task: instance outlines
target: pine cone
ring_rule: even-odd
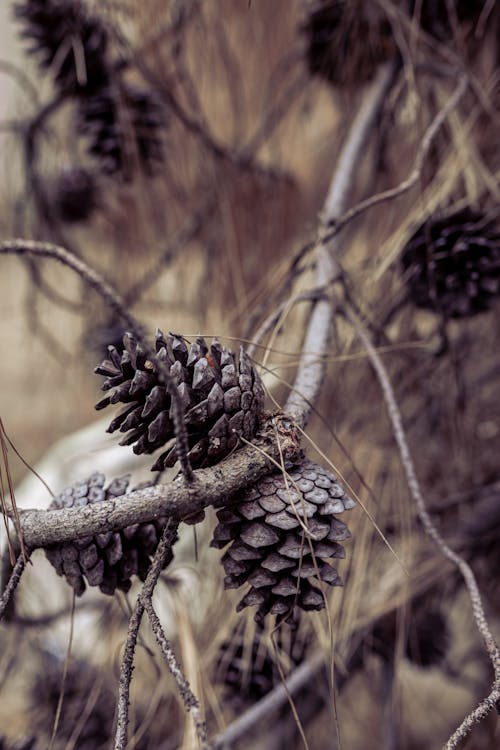
[[[469,208],[465,208],[442,219],[428,219],[415,233],[404,248],[402,255],[402,264],[409,290],[410,297],[417,306],[442,313],[446,317],[456,318],[472,316],[488,309],[493,298],[498,295],[500,287],[500,233],[491,220],[484,215]]]
[[[66,222],[75,222],[84,221],[89,218],[96,205],[96,185],[94,177],[88,170],[76,167],[72,167],[62,170],[56,179],[53,189],[52,201],[59,217]]]
[[[324,0],[313,7],[303,28],[307,41],[307,60],[311,75],[317,75],[338,86],[348,86],[362,83],[372,78],[379,63],[389,58],[395,51],[390,24],[380,8],[374,3],[369,3],[362,0]]]
[[[138,575],[141,580],[145,580],[151,560],[166,523],[165,519],[160,518],[146,523],[134,524],[118,531],[110,531],[60,544],[52,545],[45,549],[47,557],[59,575],[64,576],[79,597],[86,589],[85,579],[90,586],[98,586],[103,593],[113,595],[116,589],[127,592],[131,587],[131,575]],[[116,478],[104,489],[105,476],[97,471],[87,480],[77,482],[58,495],[51,503],[50,509],[79,507],[118,497],[128,492],[129,477]]]
[[[32,41],[28,53],[38,55],[41,67],[46,70],[53,69],[56,83],[67,93],[88,92],[107,84],[108,78],[106,56],[108,37],[105,27],[99,19],[88,15],[84,6],[80,0],[27,0],[14,6],[14,13],[24,26],[20,35]]]
[[[334,515],[354,507],[354,501],[347,496],[333,474],[308,459],[293,466],[288,474],[288,488],[281,472],[267,477],[243,493],[238,504],[217,512],[219,523],[215,529],[211,546],[221,549],[231,543],[221,560],[226,573],[225,588],[237,588],[247,583],[252,587],[238,604],[237,611],[253,605],[260,606],[254,618],[259,622],[269,613],[278,615],[280,619],[291,616],[296,606],[306,610],[321,610],[325,605],[323,594],[312,582],[316,579],[335,586],[343,585],[337,571],[326,561],[331,558],[343,558],[346,552],[339,543],[350,537],[347,526]]]
[[[264,396],[261,382],[246,353],[241,349],[238,363],[234,354],[214,339],[209,349],[204,339],[200,337],[188,348],[182,336],[169,334],[166,338],[158,328],[156,335],[156,349],[158,356],[170,369],[170,375],[176,382],[179,396],[184,406],[190,452],[189,456],[194,467],[207,466],[218,462],[237,446],[239,433],[249,440],[254,437],[263,408]],[[108,347],[109,357],[95,371],[107,377],[101,388],[112,392],[96,405],[96,410],[120,402],[128,405],[110,424],[107,432],[121,431],[130,433],[119,443],[123,445],[135,444],[133,449],[136,454],[152,453],[175,437],[170,396],[160,380],[154,364],[148,361],[132,335],[127,333],[123,337],[123,353],[112,347]],[[158,470],[174,465],[177,457],[175,443],[168,450],[161,454],[152,468]]]
[[[253,626],[253,631],[249,632],[248,624],[243,618],[234,628],[229,638],[222,643],[219,650],[215,673],[216,681],[226,688],[225,695],[226,701],[231,703],[235,710],[243,710],[247,705],[258,701],[282,681],[278,660],[285,675],[303,661],[311,640],[311,632],[305,633],[300,627],[300,620],[294,621],[294,627],[284,625],[276,630],[274,636],[275,648],[262,623]]]
[[[150,173],[155,165],[163,160],[161,132],[166,123],[162,107],[152,93],[126,84],[121,84],[119,88],[103,87],[89,96],[80,99],[78,113],[78,130],[89,139],[89,154],[97,160],[102,171],[108,174],[122,173],[127,176],[131,165],[137,162]]]

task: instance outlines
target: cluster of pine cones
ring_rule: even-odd
[[[250,586],[237,608],[258,605],[255,620],[261,624],[267,614],[276,615],[281,620],[293,621],[298,610],[320,610],[326,605],[323,584],[341,586],[341,578],[329,561],[345,556],[341,543],[351,535],[338,516],[355,505],[333,473],[302,457],[284,471],[270,475],[240,493],[231,506],[219,511],[212,547],[229,547],[221,560],[226,573],[225,587]],[[215,464],[238,447],[241,437],[251,441],[256,435],[264,408],[264,392],[259,376],[243,348],[238,357],[215,338],[209,346],[201,336],[189,344],[183,336],[156,330],[156,356],[168,369],[184,409],[190,457],[193,466],[201,467]],[[121,444],[134,446],[134,452],[149,454],[166,447],[156,460],[152,470],[160,471],[175,464],[177,455],[171,396],[154,361],[148,360],[145,352],[132,334],[125,333],[121,347],[109,346],[107,357],[95,370],[105,378],[102,388],[109,393],[96,405],[97,410],[120,402],[125,407],[111,422],[108,431],[119,430],[126,434]],[[87,585],[98,586],[104,593],[113,594],[116,589],[128,591],[132,574],[144,579],[167,519],[158,519],[152,523],[135,524],[119,531],[99,534],[48,548],[47,555],[59,574],[65,577],[79,596]],[[97,474],[68,488],[53,501],[52,508],[66,508],[96,503],[123,495],[128,489],[128,478],[114,480],[106,488],[103,474]]]
[[[108,29],[101,18],[90,15],[82,0],[24,0],[14,6],[15,16],[22,25],[21,36],[29,41],[28,53],[37,56],[41,70],[51,72],[55,83],[64,97],[72,97],[76,104],[77,121],[76,130],[88,139],[88,152],[95,160],[99,170],[108,174],[119,174],[127,179],[134,166],[139,166],[149,172],[162,158],[161,132],[166,123],[165,114],[157,96],[149,89],[133,86],[122,78],[121,70],[111,58],[111,44]]]

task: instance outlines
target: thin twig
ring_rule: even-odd
[[[420,179],[425,160],[436,136],[441,128],[464,95],[468,87],[468,78],[461,74],[454,92],[441,110],[437,114],[425,132],[420,143],[413,168],[408,177],[396,186],[372,196],[360,202],[339,217],[332,217],[327,224],[333,227],[332,231],[326,232],[322,239],[323,242],[328,242],[340,232],[350,222],[369,209],[386,201],[399,197],[417,184]]]
[[[177,536],[177,523],[167,523],[161,537],[145,581],[138,596],[134,610],[130,618],[127,638],[123,655],[120,673],[118,702],[117,707],[117,723],[114,746],[114,750],[124,750],[127,743],[127,732],[129,720],[129,698],[135,650],[140,627],[145,608],[145,602],[151,598],[160,574],[172,557],[172,546]]]
[[[417,478],[413,461],[406,438],[401,415],[387,370],[359,319],[352,310],[346,309],[346,317],[351,322],[366,350],[378,378],[386,404],[394,435],[399,450],[409,489],[415,505],[418,516],[426,533],[434,542],[442,554],[458,568],[465,582],[469,595],[475,620],[494,670],[494,680],[491,692],[463,722],[446,744],[446,750],[453,750],[461,739],[465,738],[472,728],[473,724],[485,716],[493,708],[500,697],[500,651],[487,622],[477,582],[473,572],[468,563],[448,546],[435,526],[427,510],[426,504]]]
[[[299,293],[290,299],[287,299],[280,303],[262,323],[252,338],[250,343],[247,347],[247,353],[249,357],[253,358],[256,349],[264,338],[279,320],[284,311],[290,309],[298,303],[305,301],[316,301],[325,295],[325,289],[322,287]]]
[[[288,283],[288,279],[295,276],[297,267],[306,256],[318,247],[318,243],[329,243],[352,221],[365,211],[381,203],[398,197],[412,188],[420,179],[425,160],[439,131],[451,113],[458,104],[467,89],[468,79],[462,74],[453,93],[442,109],[437,114],[425,132],[419,146],[414,165],[408,177],[393,188],[383,191],[360,202],[344,213],[336,217],[331,217],[327,224],[327,228],[319,239],[309,241],[297,251],[290,265],[290,272],[284,283]]]
[[[8,582],[0,598],[0,620],[2,619],[6,609],[25,569],[26,562],[22,555],[19,555],[11,574]]]
[[[330,285],[339,275],[340,271],[334,259],[334,253],[338,248],[336,243],[326,241],[322,233],[327,225],[341,215],[345,208],[353,182],[356,169],[365,152],[366,142],[376,118],[383,104],[386,92],[393,78],[394,66],[389,63],[380,68],[361,105],[352,123],[348,137],[341,152],[324,205],[322,222],[317,245],[316,270],[316,286],[323,287]],[[303,428],[306,424],[311,412],[311,404],[316,401],[324,378],[325,366],[323,356],[327,349],[334,309],[334,299],[317,301],[311,314],[303,347],[304,352],[297,373],[293,390],[288,398],[285,409]],[[313,356],[306,352],[316,352]]]
[[[202,750],[208,750],[211,746],[208,741],[206,723],[201,713],[199,702],[193,693],[187,680],[184,675],[170,643],[166,637],[158,617],[155,611],[150,597],[142,597],[143,603],[151,625],[154,634],[160,647],[169,669],[177,684],[181,696],[187,711],[191,713],[194,723],[197,736]]]
[[[155,363],[168,391],[172,401],[177,454],[184,476],[189,483],[193,480],[193,472],[188,455],[189,449],[183,406],[176,387],[167,367],[156,355],[145,339],[142,328],[135,318],[129,311],[124,301],[115,289],[96,271],[63,247],[47,242],[39,242],[22,239],[14,239],[0,242],[0,254],[9,254],[23,257],[38,258],[43,257],[55,260],[72,269],[93,289],[101,296],[110,309],[118,315],[126,324],[143,348],[148,358]]]

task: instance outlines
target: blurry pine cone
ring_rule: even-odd
[[[217,682],[226,688],[226,700],[232,704],[235,710],[242,710],[248,705],[258,701],[282,681],[278,661],[284,674],[288,674],[294,666],[298,666],[304,660],[311,638],[311,632],[306,633],[300,628],[299,621],[295,622],[293,627],[281,627],[277,629],[274,636],[275,648],[262,623],[255,625],[253,631],[249,632],[244,617],[234,628],[229,638],[221,644],[218,655],[215,677]]]
[[[166,125],[163,109],[151,92],[134,87],[128,84],[122,84],[117,88],[103,87],[89,96],[80,98],[78,112],[78,130],[89,139],[88,153],[98,161],[100,169],[105,173],[111,174],[121,173],[126,176],[135,162],[151,173],[155,164],[161,163],[163,158],[161,130]]]
[[[244,350],[240,350],[239,362],[231,350],[222,347],[216,338],[209,347],[201,336],[189,347],[181,336],[170,334],[166,336],[158,329],[156,335],[156,349],[158,356],[169,368],[184,407],[186,425],[190,450],[189,457],[194,467],[211,465],[219,461],[237,446],[239,434],[250,441],[255,435],[264,404],[264,395],[261,381]],[[108,347],[108,359],[96,368],[96,373],[106,376],[102,388],[112,392],[96,405],[96,410],[120,402],[128,405],[109,425],[108,432],[119,431],[129,433],[119,444],[124,445],[135,443],[133,450],[135,454],[151,453],[175,438],[171,398],[161,380],[154,364],[148,360],[132,335],[127,333],[123,337],[123,352],[113,347]],[[151,469],[160,470],[174,465],[177,458],[175,442],[168,450],[161,454]]]
[[[281,472],[264,478],[251,488],[242,493],[238,503],[218,511],[218,522],[211,545],[219,549],[231,544],[221,560],[226,573],[225,588],[236,588],[249,583],[251,588],[238,605],[237,610],[258,604],[255,620],[260,621],[269,613],[277,615],[281,619],[292,616],[295,606],[305,610],[319,610],[325,607],[324,595],[313,583],[319,580],[334,586],[343,585],[337,571],[327,562],[330,558],[345,558],[345,551],[339,542],[351,537],[347,526],[334,515],[354,507],[354,501],[348,496],[333,474],[307,459],[292,466],[288,473],[288,488]]]
[[[378,65],[393,55],[395,50],[390,24],[381,9],[374,3],[363,0],[323,0],[312,7],[303,29],[307,40],[307,60],[311,75],[318,75],[334,85],[345,86],[360,84],[372,78]]]
[[[96,206],[97,192],[95,179],[91,172],[85,169],[77,167],[71,167],[62,170],[58,176],[53,187],[52,201],[58,216],[63,221],[72,223],[87,220]]]
[[[490,306],[492,299],[498,295],[500,287],[500,232],[486,216],[467,207],[442,219],[429,219],[414,233],[402,252],[402,264],[411,299],[417,306],[441,313],[446,317],[455,318],[472,316],[487,310]]]
[[[107,83],[108,75],[106,56],[108,37],[105,27],[99,19],[88,15],[84,5],[80,0],[25,0],[14,5],[14,13],[23,25],[21,36],[32,42],[28,52],[39,57],[41,69],[52,69],[56,82],[63,91],[74,93],[94,90],[101,87]]]
[[[75,727],[79,727],[79,733],[74,746],[78,750],[103,750],[109,746],[113,733],[114,695],[114,686],[111,679],[89,663],[73,657],[66,666],[54,655],[46,653],[36,674],[31,689],[29,715],[31,727],[46,740],[39,747],[48,747],[60,698],[62,678],[65,672],[64,687],[64,707],[58,727],[58,747],[67,747],[74,738]],[[91,710],[88,712],[86,703],[93,690],[97,692],[96,699],[91,705]]]
[[[127,592],[131,586],[131,576],[136,575],[144,582],[152,559],[167,520],[160,518],[153,521],[131,525],[118,531],[110,531],[47,547],[45,551],[47,557],[59,575],[64,576],[79,597],[84,592],[87,584],[91,586],[98,586],[103,593],[113,595],[116,589]],[[105,476],[97,471],[89,479],[77,482],[60,493],[52,502],[49,509],[80,507],[121,496],[127,492],[129,481],[127,477],[116,478],[105,488]]]
[[[408,628],[405,632],[404,648],[406,658],[415,665],[424,668],[430,668],[443,662],[450,643],[450,634],[447,621],[440,608],[435,603],[430,603],[425,596],[419,596],[412,602],[407,614]],[[401,619],[400,612],[393,610],[378,619],[375,624],[369,638],[371,651],[388,663],[395,658],[395,649],[400,637]]]

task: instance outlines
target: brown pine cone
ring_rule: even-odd
[[[73,588],[78,597],[86,590],[86,583],[91,586],[98,586],[103,593],[113,595],[116,589],[127,592],[131,586],[131,576],[136,575],[144,582],[152,559],[167,520],[161,518],[150,522],[134,524],[118,531],[110,531],[47,547],[45,551],[47,557],[59,575],[64,577]],[[118,497],[128,492],[129,477],[116,478],[104,489],[105,478],[103,474],[96,472],[86,480],[77,482],[60,493],[51,503],[50,509],[79,507]]]
[[[351,536],[347,526],[335,516],[353,507],[354,503],[332,473],[308,460],[303,460],[288,471],[288,487],[281,472],[267,476],[241,495],[238,503],[217,513],[219,523],[215,529],[211,546],[221,549],[231,544],[221,560],[226,573],[225,588],[235,588],[248,583],[251,587],[238,605],[237,610],[254,605],[259,607],[255,617],[258,622],[268,613],[278,615],[280,619],[291,616],[295,607],[307,610],[319,610],[325,607],[324,594],[313,584],[319,580],[334,586],[343,585],[337,570],[330,565],[328,559],[345,557],[345,552],[340,543]]]
[[[221,346],[215,338],[209,348],[203,338],[199,337],[188,347],[183,337],[171,334],[166,336],[158,329],[156,335],[156,349],[158,356],[169,368],[184,407],[191,462],[194,467],[207,466],[218,462],[237,446],[239,434],[250,441],[255,435],[264,404],[264,393],[260,379],[242,347],[238,361],[232,351]],[[123,352],[108,346],[108,358],[94,371],[106,377],[101,389],[112,391],[94,407],[99,410],[111,404],[126,403],[126,407],[109,425],[108,432],[119,431],[129,433],[119,444],[126,445],[134,443],[134,454],[151,453],[175,438],[171,398],[161,381],[154,363],[147,360],[132,334],[126,333],[123,338]],[[153,466],[153,470],[160,470],[174,465],[177,458],[175,441],[169,449],[161,454]]]
[[[446,317],[456,318],[472,316],[488,310],[494,297],[500,293],[500,229],[483,214],[468,207],[441,219],[431,218],[418,228],[403,250],[401,261],[410,296],[415,305],[441,313]]]

